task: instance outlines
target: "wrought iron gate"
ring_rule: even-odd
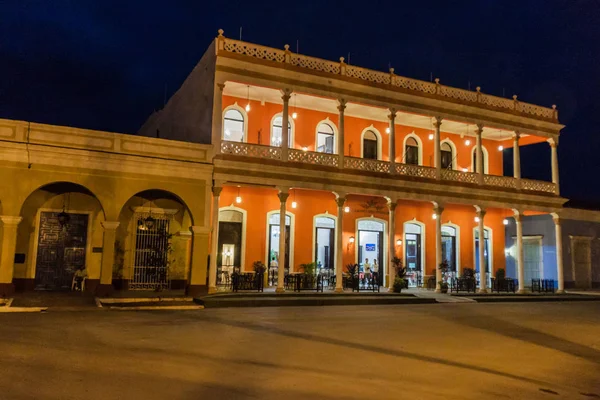
[[[136,213],[135,216],[136,225],[134,242],[135,247],[133,271],[133,275],[129,285],[129,289],[136,290],[160,290],[169,289],[170,285],[169,274],[169,253],[171,252],[169,228],[170,222],[169,216],[163,215],[150,215],[143,213]]]
[[[85,214],[75,214],[69,213],[68,223],[62,226],[58,222],[58,212],[41,212],[40,217],[38,245],[36,263],[35,288],[39,290],[58,290],[70,288],[74,272],[81,266],[85,266],[85,253],[89,215]]]

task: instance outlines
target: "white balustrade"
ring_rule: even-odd
[[[306,151],[294,149],[289,149],[288,158],[289,161],[305,163],[309,164],[318,165],[337,167],[338,165],[338,156],[334,154],[315,152]]]
[[[221,146],[221,152],[224,154],[228,154],[260,158],[269,159],[281,160],[281,148],[262,145],[251,144],[238,142],[222,141]]]
[[[369,159],[360,158],[352,157],[344,157],[344,168],[355,169],[365,171],[386,173],[390,173],[390,163],[382,161]]]
[[[395,166],[396,170],[396,174],[404,176],[423,178],[436,179],[436,169],[434,168],[415,165],[409,164],[400,164],[396,163]]]
[[[389,73],[377,71],[345,64],[345,75],[356,79],[383,84],[388,84],[408,90],[430,94],[434,94],[467,102],[482,104],[491,107],[512,110],[529,115],[553,120],[557,118],[557,110],[543,107],[477,92],[454,88],[434,83],[393,75]],[[286,51],[222,37],[223,43],[223,49],[228,52],[245,55],[256,58],[283,63],[286,62]],[[289,53],[289,63],[299,67],[338,75],[343,72],[340,63],[293,53]]]
[[[504,176],[488,175],[484,175],[484,184],[486,185],[498,187],[509,188],[513,189],[517,188],[517,182],[518,180],[512,177]]]
[[[521,188],[524,190],[535,191],[539,192],[552,193],[556,193],[556,187],[554,183],[550,182],[534,180],[525,179],[521,179]]]
[[[447,169],[443,169],[441,175],[442,179],[455,182],[475,184],[479,183],[478,182],[478,174],[470,172],[465,172]]]

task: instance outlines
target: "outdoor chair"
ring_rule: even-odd
[[[75,275],[74,275],[72,279],[71,290],[71,291],[75,291],[79,289],[75,286],[77,286],[77,283]],[[81,292],[84,292],[85,290],[85,284],[87,277],[83,277],[82,279],[80,288]]]

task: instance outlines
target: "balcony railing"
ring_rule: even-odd
[[[388,72],[377,71],[346,64],[343,57],[337,62],[307,56],[290,52],[287,44],[284,50],[268,47],[232,39],[225,38],[220,30],[219,41],[219,50],[243,55],[273,62],[290,64],[298,67],[347,77],[367,82],[388,85],[410,91],[452,99],[467,103],[473,103],[498,109],[507,110],[530,116],[556,121],[558,120],[558,112],[555,106],[551,108],[543,107],[519,101],[514,95],[512,100],[482,93],[478,87],[476,91],[472,91],[441,85],[438,78],[433,82],[428,82],[395,75],[393,68]]]
[[[397,163],[393,164],[386,161],[375,160],[344,156],[344,169],[373,172],[428,179],[436,179],[436,169],[431,167]],[[501,188],[518,189],[535,192],[556,193],[556,187],[554,183],[527,179],[517,179],[510,177],[491,175],[485,174],[483,178],[483,185]],[[226,154],[274,160],[282,160],[282,149],[278,147],[227,141],[221,141],[221,153]],[[332,167],[339,167],[339,155],[292,149],[288,149],[288,161],[299,163]],[[444,181],[479,185],[479,175],[475,173],[452,170],[441,170],[441,178]]]

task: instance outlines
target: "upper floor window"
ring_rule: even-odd
[[[271,146],[275,146],[280,147],[282,144],[282,128],[283,120],[282,115],[278,115],[272,120],[271,131]],[[289,117],[288,122],[288,147],[291,148],[293,147],[292,142],[292,126]]]
[[[417,141],[414,137],[410,137],[406,139],[405,150],[405,163],[413,165],[419,165],[419,145]]]
[[[363,135],[363,158],[367,159],[371,159],[378,160],[378,137],[376,133],[372,130],[366,130]]]
[[[317,129],[317,152],[333,154],[334,152],[334,129],[330,124],[326,123],[320,123]]]
[[[223,126],[223,138],[226,140],[238,142],[244,142],[245,130],[245,124],[244,115],[240,111],[235,108],[230,108],[225,111],[224,115]]]
[[[444,169],[452,169],[453,167],[453,158],[454,160],[453,150],[451,146],[448,142],[443,142],[440,147],[441,151],[441,168]]]

